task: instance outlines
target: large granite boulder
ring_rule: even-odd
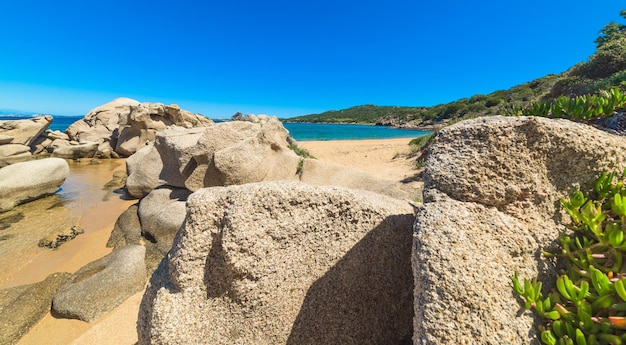
[[[365,172],[339,165],[300,157],[289,147],[293,142],[288,132],[275,117],[259,116],[245,121],[235,121],[220,123],[208,127],[187,129],[178,127],[172,127],[157,134],[154,148],[149,146],[140,150],[140,155],[127,161],[127,189],[130,195],[139,198],[161,184],[184,188],[194,191],[205,187],[224,186],[274,180],[298,180],[313,184],[324,185],[334,185],[375,191],[398,198],[405,198],[406,194],[391,182],[378,179]]]
[[[297,168],[300,158],[293,151],[289,149],[287,140],[289,133],[275,117],[268,118],[258,122],[236,121],[224,123],[207,128],[203,131],[194,145],[167,145],[172,141],[164,140],[164,145],[156,146],[162,153],[162,160],[173,163],[170,169],[162,171],[161,177],[170,185],[186,188],[193,191],[206,187],[215,186],[224,186],[254,182],[276,180],[297,180]]]
[[[126,98],[118,98],[91,111],[82,119],[69,126],[66,131],[71,141],[82,142],[110,143],[105,148],[105,152],[99,152],[95,155],[106,157],[111,155],[110,150],[114,149],[115,153],[128,157],[147,144],[154,142],[156,133],[163,130],[172,125],[188,128],[206,126],[212,124],[211,120],[201,115],[182,110],[176,105],[165,105],[158,103],[139,103],[138,101]]]
[[[9,143],[16,144],[20,144],[28,146],[47,129],[53,119],[50,115],[39,116],[24,120],[8,120],[0,121],[0,134],[4,136],[10,137],[13,139]]]
[[[56,147],[52,152],[51,157],[55,157],[67,159],[92,158],[95,156],[98,151],[99,143],[97,142],[81,142],[83,143],[74,144],[70,143],[69,145]],[[58,143],[63,141],[62,139],[58,139],[53,142],[53,144]]]
[[[65,160],[58,158],[48,158],[44,159],[17,163],[4,167],[0,169],[0,212],[4,212],[9,210],[18,205],[44,196],[56,192],[69,175],[69,165]]]
[[[115,308],[131,296],[144,288],[146,279],[146,269],[144,261],[145,247],[140,245],[128,245],[84,266],[73,274],[69,278],[58,290],[54,297],[52,306],[55,312],[69,318],[76,318],[84,321],[91,322]]]
[[[13,287],[0,290],[0,334],[0,344],[16,344],[20,338],[26,334],[35,324],[49,312],[53,297],[59,286],[69,278],[70,273],[54,273],[49,276],[43,281],[32,284]]]
[[[32,159],[33,157],[30,151],[30,147],[22,144],[14,144],[10,143],[8,144],[0,145],[0,167],[2,167],[19,162],[27,161]]]
[[[84,118],[73,123],[66,129],[65,133],[69,136],[70,140],[74,140],[80,142],[82,137],[90,136],[93,142],[109,138],[113,135],[117,137],[113,132],[119,128],[120,117],[125,117],[130,111],[131,107],[138,106],[141,102],[127,98],[118,98],[110,102],[97,107],[86,114]],[[99,140],[93,140],[95,132],[100,134]]]
[[[528,117],[501,117],[497,116],[464,121],[443,129],[439,133],[427,159],[424,174],[424,205],[416,219],[412,261],[415,280],[415,294],[414,344],[518,344],[539,343],[532,313],[525,310],[512,291],[510,278],[516,270],[521,277],[530,278],[537,276],[544,281],[554,281],[556,269],[539,253],[554,246],[560,231],[565,230],[562,221],[568,219],[560,207],[559,199],[568,196],[578,187],[589,188],[602,171],[622,171],[626,164],[626,138],[613,135],[583,124],[562,120]],[[550,286],[544,285],[546,293]]]
[[[153,276],[143,299],[138,320],[139,344],[187,344],[201,342],[215,344],[401,344],[410,343],[412,312],[412,279],[410,262],[413,210],[408,203],[375,193],[332,187],[317,187],[296,182],[277,181],[234,186],[202,189],[192,194],[187,203],[188,216],[169,253]]]
[[[175,236],[185,220],[186,212],[185,204],[191,192],[187,189],[167,186],[163,186],[152,191],[146,196],[139,201],[138,213],[142,235],[146,238],[155,243],[163,255],[167,253],[171,247]]]

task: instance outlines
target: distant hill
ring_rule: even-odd
[[[5,116],[9,116],[13,115],[18,116],[31,116],[36,114],[37,113],[23,111],[19,110],[11,109],[0,109],[0,115]]]
[[[452,102],[429,107],[387,106],[365,105],[286,119],[283,121],[296,122],[359,123],[367,123],[408,128],[419,128],[438,127],[454,121],[481,116],[513,113],[516,109],[528,107],[534,102],[554,100],[560,95],[573,96],[596,93],[600,90],[606,90],[616,86],[626,92],[626,25],[612,23],[608,24],[602,29],[596,43],[597,50],[586,62],[582,62],[559,74],[553,74],[504,90],[498,90],[485,95],[478,94]],[[626,11],[620,11],[621,16],[626,19]]]
[[[296,122],[329,123],[374,123],[381,118],[389,116],[398,117],[407,116],[416,116],[428,108],[424,107],[385,106],[368,105],[363,105],[341,110],[332,110],[319,114],[315,114],[285,119],[283,121]]]

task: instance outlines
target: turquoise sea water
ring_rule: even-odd
[[[401,129],[378,126],[351,124],[329,124],[307,123],[293,123],[285,122],[284,125],[292,137],[299,141],[334,140],[352,140],[375,139],[408,138],[413,138],[430,133],[427,131]],[[74,122],[82,118],[82,116],[77,117],[73,116],[56,116],[48,129],[63,131]],[[30,117],[24,116],[8,116],[0,115],[0,120],[10,120],[25,119]]]

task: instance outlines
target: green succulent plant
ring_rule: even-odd
[[[618,111],[623,111],[626,106],[626,95],[617,88],[613,88],[608,91],[600,91],[598,95],[587,95],[574,97],[560,96],[551,102],[537,102],[524,109],[515,109],[509,113],[515,116],[523,115],[559,118],[565,118],[573,120],[588,120],[611,116]]]
[[[532,309],[541,318],[542,323],[539,327],[542,343],[549,345],[598,345],[610,344],[617,345],[626,344],[626,267],[623,259],[626,254],[626,189],[623,176],[619,181],[614,173],[602,173],[595,182],[592,190],[587,193],[577,190],[569,198],[560,200],[562,205],[571,218],[571,223],[566,226],[573,231],[559,235],[560,249],[555,253],[543,253],[547,257],[555,257],[564,262],[564,269],[557,278],[555,284],[556,288],[549,292],[547,296],[541,295],[542,283],[535,279],[519,281],[516,271],[512,278],[512,289],[522,298],[526,309]]]

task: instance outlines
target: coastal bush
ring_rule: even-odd
[[[621,71],[614,74],[610,77],[602,80],[598,82],[594,83],[593,88],[595,90],[604,90],[616,87],[620,89],[620,91],[626,91],[626,71]]]
[[[556,288],[544,296],[541,283],[536,278],[519,281],[517,272],[511,277],[513,290],[523,299],[525,309],[532,309],[542,323],[538,326],[543,344],[551,345],[572,344],[583,345],[606,344],[626,344],[626,266],[623,259],[626,252],[626,200],[625,171],[621,179],[616,179],[616,173],[602,173],[590,191],[584,192],[577,190],[568,198],[560,200],[562,205],[571,218],[571,223],[566,225],[571,231],[559,235],[559,250],[553,253],[543,253],[546,258],[556,258],[562,269],[553,284]]]
[[[562,95],[569,96],[576,96],[583,95],[588,93],[592,91],[593,86],[596,82],[590,79],[579,76],[572,75],[568,75],[555,82],[551,88],[549,93],[548,98],[553,99]]]
[[[508,115],[519,116],[517,115],[536,116],[558,118],[565,118],[573,120],[589,120],[611,116],[619,111],[623,111],[626,106],[626,95],[616,87],[608,91],[602,90],[596,95],[588,95],[572,97],[561,96],[550,102],[536,102],[525,108],[512,108]]]
[[[611,40],[600,46],[594,54],[589,58],[588,62],[573,67],[571,73],[574,75],[590,79],[608,78],[615,73],[626,69],[626,37],[620,37]]]
[[[409,143],[411,153],[414,153],[419,151],[431,143],[434,134],[432,133],[430,134],[423,135],[411,140]]]
[[[307,158],[316,159],[315,157],[308,152],[308,150],[298,147],[299,146],[295,143],[290,143],[288,146],[288,148],[295,152],[297,155],[302,157],[303,158]]]

